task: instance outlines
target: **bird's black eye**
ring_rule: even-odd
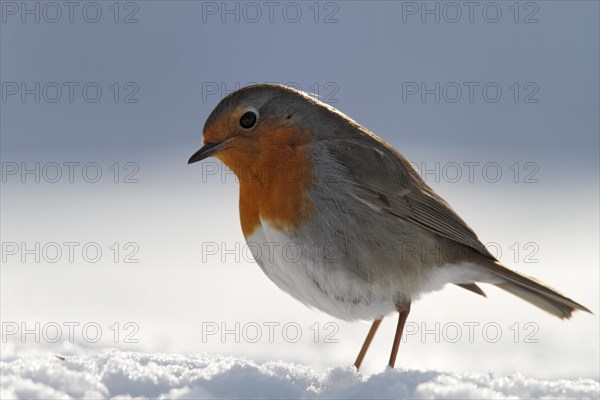
[[[257,116],[255,112],[251,111],[246,111],[241,117],[239,122],[241,127],[245,129],[249,129],[253,127],[256,123],[257,119]]]

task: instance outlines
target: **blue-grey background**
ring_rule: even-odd
[[[237,183],[214,158],[204,165],[186,166],[187,159],[200,145],[203,122],[221,98],[235,88],[253,82],[280,82],[314,93],[384,138],[418,166],[435,171],[424,178],[473,226],[484,243],[492,242],[502,250],[501,260],[560,289],[598,313],[599,306],[599,3],[589,1],[477,2],[471,22],[465,5],[454,24],[455,10],[440,2],[343,1],[331,2],[274,2],[272,16],[264,3],[183,1],[77,2],[71,22],[65,6],[59,19],[47,2],[2,2],[0,79],[3,85],[0,119],[2,164],[2,241],[31,247],[54,242],[100,243],[104,255],[97,263],[62,258],[56,263],[3,253],[1,272],[1,322],[96,322],[104,328],[103,340],[93,345],[77,336],[74,344],[95,349],[112,344],[108,326],[133,320],[139,327],[139,344],[126,346],[145,351],[212,351],[264,360],[284,359],[324,367],[352,362],[368,328],[367,324],[342,322],[306,308],[277,289],[252,262],[240,255],[244,244],[238,220]],[[543,377],[598,376],[598,322],[596,316],[577,314],[571,322],[559,321],[498,290],[490,289],[486,300],[452,287],[418,301],[410,317],[415,326],[442,333],[442,339],[416,333],[403,345],[398,364],[404,367],[527,373]],[[298,323],[304,332],[299,343],[239,340],[232,335],[201,340],[205,324],[265,323]],[[365,363],[366,371],[377,371],[386,364],[395,321],[386,319]],[[414,83],[432,88],[462,86],[464,96],[453,104],[454,92],[424,97],[402,93]],[[502,329],[501,340],[494,344],[478,330],[472,343],[465,337],[469,323],[497,323]],[[96,183],[87,182],[77,167],[71,184],[64,163],[98,163],[103,177]],[[114,243],[136,243],[138,263],[115,262],[109,247]],[[21,173],[24,168],[34,169],[63,164],[63,177],[56,182]],[[83,97],[81,88],[91,81],[102,88],[102,97],[94,104]],[[329,321],[338,325],[337,343],[324,343],[322,326]],[[485,99],[480,89],[490,82],[503,90],[497,103]],[[461,341],[445,340],[442,327],[463,326]],[[10,94],[15,87],[33,88],[40,81],[39,103],[33,95]],[[482,173],[482,166],[491,163],[503,172],[498,179]],[[533,323],[537,344],[524,341],[526,323]],[[208,243],[218,245],[218,255],[202,255]],[[70,103],[64,82],[78,83]],[[478,83],[471,103],[464,82]],[[311,326],[319,322],[321,336],[315,345]],[[466,163],[476,163],[474,179],[468,179]],[[54,86],[63,87],[62,97],[53,103]],[[31,336],[22,344],[23,348],[39,346]],[[39,15],[23,13],[22,7],[39,8]],[[460,180],[448,168],[462,165]],[[64,344],[39,343],[66,352]],[[420,11],[438,7],[440,15],[424,14]],[[135,169],[134,182],[126,183],[124,176]],[[496,23],[489,22],[499,8],[503,12]],[[96,23],[90,22],[99,8],[103,12]],[[534,249],[537,263],[525,258]],[[121,173],[114,183],[114,162]],[[16,165],[17,173],[5,174]]]

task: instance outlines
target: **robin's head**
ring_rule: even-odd
[[[204,146],[189,159],[190,164],[212,156],[217,157],[237,174],[240,184],[240,212],[243,232],[246,236],[250,235],[262,220],[268,220],[280,229],[289,231],[298,228],[307,220],[314,206],[306,191],[314,184],[314,166],[310,151],[317,136],[325,134],[323,128],[333,123],[328,107],[299,91],[280,85],[262,84],[245,87],[224,98],[211,113],[204,126],[203,135]]]
[[[290,150],[309,144],[313,138],[314,132],[313,126],[314,120],[309,117],[319,113],[322,105],[304,93],[284,86],[272,84],[261,84],[245,87],[225,97],[212,112],[206,121],[203,132],[203,147],[190,158],[189,163],[193,163],[211,156],[219,158],[235,171],[238,164],[259,162],[266,153],[279,152],[283,155]]]

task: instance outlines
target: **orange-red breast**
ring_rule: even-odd
[[[281,85],[261,84],[243,88],[225,97],[208,117],[203,132],[204,146],[190,158],[189,164],[214,155],[236,173],[240,184],[239,206],[242,231],[260,267],[275,284],[305,304],[345,320],[375,320],[355,363],[359,367],[382,317],[397,310],[400,315],[389,364],[393,367],[404,324],[412,301],[422,294],[440,289],[451,282],[485,297],[477,282],[493,284],[560,318],[569,318],[574,310],[590,310],[542,283],[501,265],[487,250],[470,227],[424,182],[406,159],[381,139],[339,111],[299,91]]]

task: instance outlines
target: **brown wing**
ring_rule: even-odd
[[[356,183],[359,197],[364,201],[397,217],[412,222],[437,234],[472,248],[488,258],[495,259],[479,240],[473,230],[453,211],[451,207],[422,180],[409,162],[391,147],[373,135],[363,134],[351,139],[331,139],[329,148],[333,157],[339,160]]]

